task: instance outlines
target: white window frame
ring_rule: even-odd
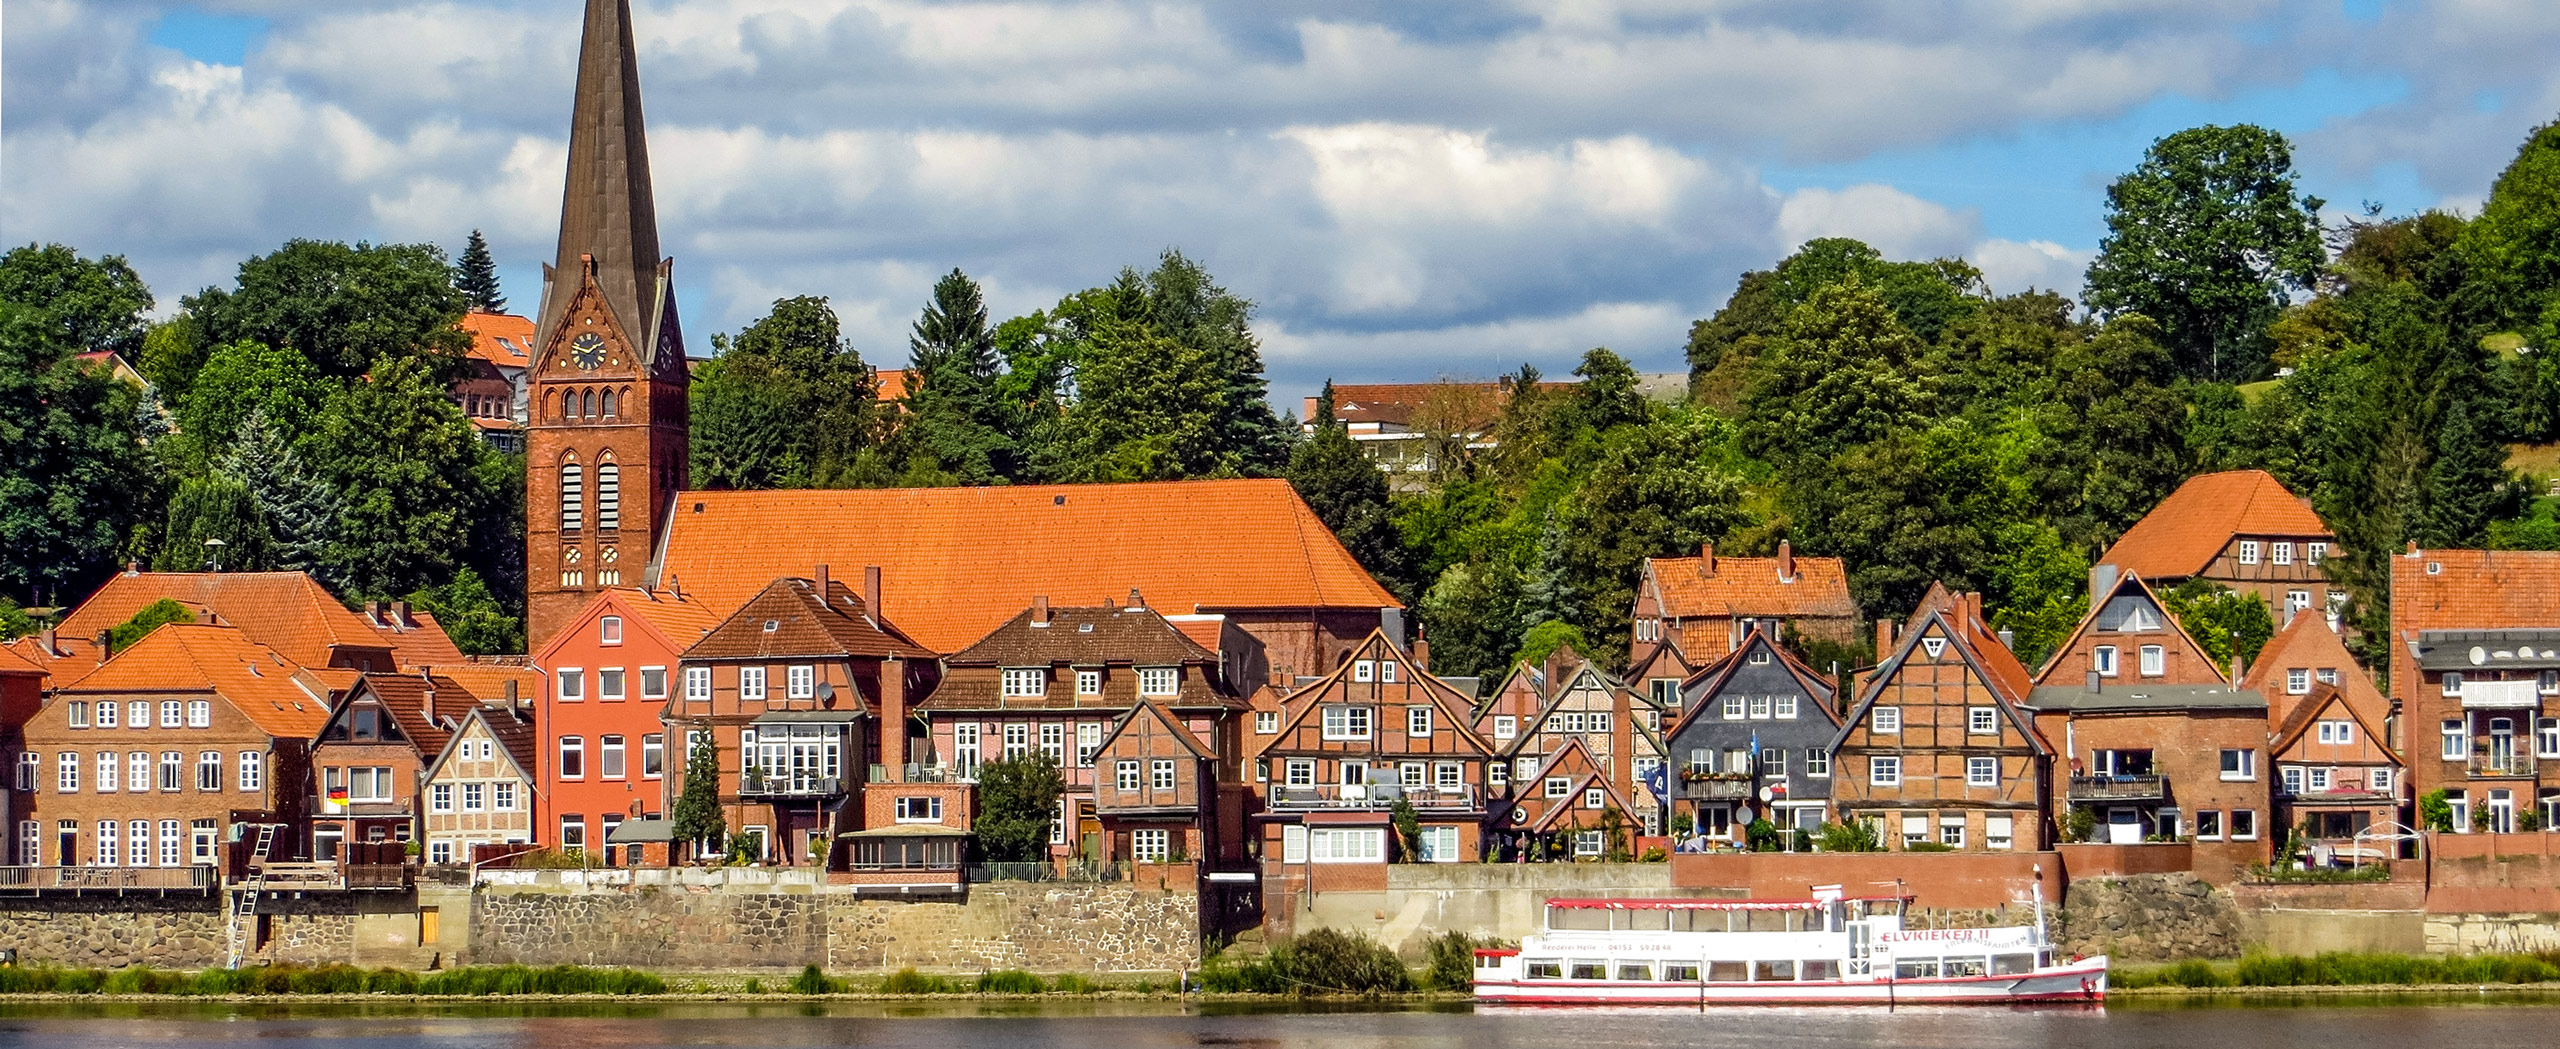
[[[554,670],[556,701],[566,703],[584,701],[585,696],[583,667],[561,667]]]
[[[1799,703],[1799,696],[1792,694],[1783,694],[1775,697],[1775,706],[1774,717],[1779,720],[1793,720],[1798,717]]]
[[[211,726],[211,702],[207,700],[189,700],[187,718],[188,726],[192,728],[207,728]]]
[[[1098,696],[1102,694],[1102,671],[1098,669],[1077,669],[1075,673],[1075,682],[1076,694],[1080,696]]]
[[[1830,778],[1831,754],[1821,747],[1810,747],[1805,750],[1805,775],[1811,778]]]
[[[623,643],[624,635],[623,623],[620,617],[608,615],[599,618],[599,642],[604,645],[619,645]]]
[[[2102,677],[2113,678],[2120,674],[2120,661],[2117,647],[2112,645],[2093,646],[2091,657],[2092,669]]]
[[[760,666],[741,666],[739,670],[738,700],[763,702],[767,697],[767,668]]]
[[[452,783],[440,782],[430,785],[429,804],[430,812],[440,814],[454,812],[454,787]]]
[[[1177,763],[1172,759],[1157,758],[1151,759],[1150,776],[1151,789],[1157,791],[1170,791],[1176,789],[1177,775]]]
[[[1179,690],[1179,678],[1178,667],[1146,667],[1139,669],[1139,695],[1151,697],[1165,697],[1177,695]]]
[[[2220,752],[2220,780],[2228,782],[2247,782],[2256,780],[2257,753],[2254,748],[2222,748]]]
[[[1380,660],[1379,665],[1379,683],[1396,683],[1398,679],[1398,663],[1393,660]]]
[[[1141,763],[1134,759],[1120,759],[1115,762],[1114,777],[1115,790],[1133,792],[1142,789]]]
[[[1743,720],[1746,716],[1746,698],[1740,695],[1728,695],[1723,698],[1721,712],[1722,720]]]
[[[1972,756],[1967,758],[1967,785],[1971,787],[1997,787],[1999,780],[1999,765],[1997,757]]]
[[[2261,543],[2256,540],[2242,540],[2238,542],[2237,563],[2244,565],[2255,565],[2260,563],[2261,557]]]
[[[1166,829],[1158,828],[1134,829],[1131,834],[1131,860],[1141,863],[1164,863],[1170,854],[1169,834]]]
[[[1870,756],[1869,785],[1879,787],[1898,787],[1901,783],[1901,760],[1899,756],[1883,755]]]
[[[1319,827],[1310,829],[1307,853],[1309,861],[1315,863],[1383,863],[1385,859],[1385,828],[1363,827]]]
[[[900,824],[937,824],[943,820],[943,798],[938,795],[902,795],[893,798],[893,822]]]
[[[243,792],[254,792],[262,789],[265,760],[263,751],[239,751],[236,780],[237,789]]]
[[[1902,727],[1901,710],[1900,706],[1877,706],[1872,708],[1869,720],[1869,730],[1872,734],[1885,735],[1899,735]]]
[[[2469,736],[2466,718],[2445,718],[2440,723],[2440,759],[2450,761],[2468,759],[2470,750]]]
[[[684,699],[689,702],[709,702],[712,697],[712,670],[706,666],[688,666],[683,668],[684,690]]]
[[[2253,809],[2234,809],[2229,811],[2228,831],[2231,840],[2239,841],[2256,840],[2259,835],[2257,811]],[[2244,832],[2243,823],[2247,824]]]
[[[1573,780],[1569,777],[1546,777],[1543,783],[1544,796],[1551,799],[1570,797],[1572,793]]]
[[[2271,563],[2280,566],[2288,566],[2293,563],[2294,545],[2291,541],[2279,541],[2271,543]]]
[[[1375,681],[1375,661],[1363,659],[1353,661],[1353,681],[1360,683],[1367,683]]]
[[[1005,698],[1044,698],[1047,673],[1046,668],[1034,667],[1008,667],[1001,670],[1001,695]]]
[[[2139,665],[2140,676],[2153,677],[2165,675],[2165,646],[2157,645],[2143,645],[2138,649]]]
[[[599,668],[597,683],[597,697],[599,702],[621,702],[627,700],[627,674],[623,667]]]
[[[1997,709],[1993,707],[1978,706],[1968,708],[1968,735],[1997,735],[1999,731],[1997,713]]]
[[[1104,726],[1097,722],[1084,722],[1076,725],[1076,768],[1090,768],[1101,744]]]
[[[1427,739],[1433,735],[1432,708],[1428,704],[1407,706],[1406,710],[1408,723],[1407,732],[1409,738]]]
[[[1257,711],[1255,715],[1255,733],[1264,735],[1275,734],[1279,731],[1280,714],[1276,711]]]
[[[1330,704],[1322,708],[1321,739],[1328,741],[1365,741],[1375,736],[1373,710],[1369,706],[1349,704]]]
[[[811,664],[792,664],[787,667],[787,699],[814,699],[816,682],[815,666]]]

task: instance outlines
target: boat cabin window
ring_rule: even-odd
[[[1624,913],[1598,908],[1549,907],[1548,929],[1562,931],[1610,931],[1612,913]]]
[[[1666,931],[1671,928],[1670,919],[1675,912],[1664,909],[1638,909],[1625,912],[1627,919],[1625,928],[1636,931]]]
[[[1807,981],[1827,981],[1840,979],[1839,961],[1830,959],[1805,960],[1800,967],[1800,979]]]
[[[2023,975],[2032,972],[2034,965],[2033,954],[1998,954],[1992,958],[1992,970],[1995,975]]]
[[[1777,961],[1760,961],[1755,963],[1753,977],[1754,981],[1791,981],[1795,979],[1796,963],[1790,959]]]
[[[1647,962],[1620,961],[1616,968],[1616,979],[1623,981],[1635,981],[1650,982],[1653,978],[1651,965]]]
[[[1570,978],[1578,980],[1606,980],[1606,961],[1578,959],[1570,962]]]
[[[1940,963],[1936,958],[1899,959],[1895,966],[1895,978],[1904,980],[1917,979],[1933,979],[1939,977]]]
[[[1736,982],[1747,982],[1749,963],[1737,961],[1716,961],[1709,963],[1709,982],[1717,983]]]
[[[1529,979],[1562,979],[1564,974],[1562,960],[1552,959],[1529,959],[1524,962],[1524,978]]]
[[[1695,983],[1700,979],[1700,967],[1696,961],[1667,961],[1662,964],[1662,980],[1666,982],[1680,982]]]
[[[1941,975],[1945,977],[1975,977],[1987,974],[1989,966],[1987,958],[1980,956],[1950,957],[1943,960]]]

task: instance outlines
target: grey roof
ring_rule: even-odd
[[[1439,680],[1464,697],[1472,700],[1480,698],[1482,679],[1477,676],[1457,676],[1435,675]]]
[[[2534,669],[2560,668],[2560,629],[2504,629],[2423,631],[2414,645],[2420,668],[2430,671],[2462,671],[2505,668]]]
[[[2109,685],[2094,693],[2084,687],[2062,686],[2038,687],[2031,692],[2028,705],[2039,710],[2095,712],[2164,710],[2267,710],[2268,704],[2260,692],[2219,685]]]
[[[607,836],[607,844],[628,844],[673,842],[674,836],[671,821],[661,818],[639,818],[625,821],[614,828]]]

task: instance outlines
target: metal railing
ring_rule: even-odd
[[[2537,761],[2530,752],[2519,749],[2512,753],[2500,754],[2484,750],[2475,753],[2470,763],[2469,769],[2472,776],[2521,777],[2536,775]]]
[[[2105,775],[2071,776],[2068,785],[2068,796],[2073,800],[2164,800],[2168,795],[2168,779],[2165,775],[2148,774],[2144,775]]]
[[[840,795],[845,792],[844,781],[838,777],[749,774],[740,777],[740,793],[742,797],[824,797]]]
[[[180,892],[211,893],[217,883],[216,870],[210,864],[179,867],[64,867],[18,866],[0,867],[0,893],[79,893]]]
[[[1387,809],[1401,799],[1421,811],[1473,811],[1482,807],[1474,785],[1450,787],[1414,787],[1395,784],[1322,784],[1309,786],[1281,786],[1273,788],[1271,806],[1274,810]]]
[[[1077,860],[1063,865],[1047,862],[1006,862],[973,864],[966,867],[966,880],[972,883],[1001,882],[1046,882],[1101,883],[1125,881],[1130,878],[1131,866],[1127,861],[1102,862]]]
[[[945,765],[929,765],[910,763],[899,770],[901,774],[895,781],[906,783],[952,783],[971,782],[973,777],[963,775],[957,770]],[[876,763],[868,766],[869,774],[868,782],[877,783],[892,782],[890,767]]]

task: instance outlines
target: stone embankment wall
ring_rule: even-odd
[[[2239,956],[2247,944],[2239,909],[2230,892],[2183,872],[2078,881],[2070,885],[2056,926],[2056,938],[2073,953],[2108,955],[2111,961],[2153,961],[2195,958],[2223,958]]]
[[[101,897],[0,900],[0,946],[18,951],[19,964],[114,968],[137,964],[169,968],[200,968],[225,962],[226,930],[219,902],[211,897]]]
[[[581,872],[518,872],[529,876],[514,884],[484,885],[471,895],[466,961],[473,963],[620,965],[665,969],[791,968],[814,963],[836,971],[915,969],[963,973],[1005,968],[1089,972],[1180,971],[1200,961],[1199,900],[1195,893],[1146,890],[1129,884],[994,883],[971,886],[966,896],[882,897],[785,877],[715,885],[702,878],[580,877]]]

